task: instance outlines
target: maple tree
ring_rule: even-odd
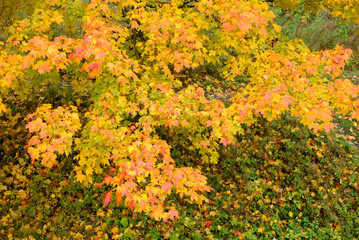
[[[351,50],[340,47],[330,50],[311,52],[301,40],[290,40],[281,34],[281,28],[272,22],[275,16],[264,1],[233,1],[212,0],[188,1],[180,0],[156,2],[152,1],[142,1],[92,0],[89,4],[79,0],[44,0],[37,4],[33,13],[24,19],[15,21],[9,29],[10,36],[0,53],[0,93],[3,98],[14,91],[22,98],[29,98],[32,92],[50,84],[59,84],[68,81],[75,94],[87,94],[92,104],[81,114],[75,106],[52,106],[47,103],[28,116],[27,128],[32,135],[27,146],[32,161],[40,160],[44,166],[51,167],[57,165],[57,155],[75,153],[77,180],[85,184],[93,183],[93,174],[106,174],[102,182],[95,186],[112,185],[112,190],[105,195],[104,204],[108,204],[114,195],[118,205],[123,202],[134,211],[149,213],[153,219],[166,221],[179,216],[177,210],[166,200],[170,194],[175,193],[198,204],[208,200],[203,194],[211,190],[200,171],[191,167],[176,167],[176,160],[171,151],[176,143],[198,153],[197,163],[218,163],[218,149],[220,144],[226,146],[235,142],[237,134],[243,134],[243,124],[253,124],[259,115],[268,120],[278,119],[285,111],[301,119],[302,123],[317,131],[329,131],[333,126],[333,112],[350,115],[359,120],[359,88],[346,79],[340,77],[345,65],[351,54]],[[218,100],[207,100],[204,89],[212,84],[225,85],[235,94],[229,106]],[[77,29],[61,31],[66,22],[71,22]],[[4,103],[0,100],[0,111],[7,111]],[[211,67],[217,72],[213,76],[208,73]],[[247,81],[240,82],[244,75]]]

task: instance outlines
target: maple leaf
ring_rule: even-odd
[[[50,73],[50,69],[49,62],[47,61],[38,61],[34,67],[36,69],[37,69],[40,74],[46,73],[44,72]]]
[[[288,107],[292,102],[292,97],[289,95],[287,95],[283,97],[281,101],[281,104],[285,106],[287,109]]]
[[[13,79],[15,79],[15,76],[10,74],[6,74],[5,79],[7,81],[2,80],[0,83],[1,83],[0,86],[3,87],[10,87]]]
[[[137,22],[136,21],[132,21],[131,26],[131,28],[137,29],[139,26]]]
[[[37,145],[41,143],[38,137],[39,136],[34,135],[36,136],[34,136],[29,140],[29,144],[30,146],[35,145]]]
[[[221,139],[220,142],[221,143],[225,146],[227,146],[229,142],[227,139]]]
[[[222,26],[222,28],[227,30],[231,32],[236,28],[231,24],[229,23],[223,23]]]
[[[172,184],[170,182],[166,182],[162,184],[161,188],[165,190],[165,191],[167,194],[172,187]]]
[[[210,142],[206,141],[202,141],[201,143],[200,141],[200,145],[204,148],[208,148],[206,147],[210,146]]]
[[[99,68],[99,63],[95,62],[90,62],[92,63],[88,64],[87,69],[90,70],[98,70]]]
[[[0,97],[0,113],[3,112],[7,111],[6,110],[6,107],[5,106],[2,102],[2,100]]]
[[[75,51],[75,54],[78,55],[84,51],[84,50],[83,46],[78,46]]]
[[[40,132],[39,134],[40,138],[44,138],[50,135],[49,134],[49,133],[46,129],[41,131]]]
[[[174,68],[177,73],[181,72],[182,68],[182,65],[178,64],[175,64],[175,68]]]
[[[175,120],[172,122],[172,126],[180,127],[179,126],[179,121],[177,120]]]
[[[25,56],[24,56],[22,60],[22,64],[23,62],[21,69],[23,70],[29,68],[32,64],[33,66],[34,60],[34,58],[29,54]]]
[[[279,33],[280,31],[281,33],[281,27],[279,25],[275,24],[273,24],[274,31]]]
[[[128,208],[129,206],[131,210],[134,211],[134,208],[136,205],[135,201],[131,200],[127,203]]]
[[[81,183],[82,183],[86,180],[86,176],[83,174],[79,172],[76,174],[76,180]]]
[[[152,168],[153,162],[151,161],[146,161],[145,163],[145,167],[147,170],[151,170]]]
[[[171,220],[174,220],[175,217],[180,218],[179,215],[178,211],[174,208],[171,208],[168,213]]]
[[[95,57],[95,59],[104,59],[106,56],[106,52],[105,51],[101,51],[97,53]]]
[[[120,193],[122,192],[116,191],[116,202],[118,207],[121,203],[122,205],[123,199],[123,195]]]
[[[104,199],[103,202],[104,205],[108,205],[112,198],[112,191],[111,191],[106,194]]]
[[[30,155],[32,163],[35,162],[33,161],[40,158],[40,154],[38,150],[39,149],[37,149],[33,147],[29,147],[28,150],[28,152]]]
[[[352,118],[359,120],[359,110],[355,110],[357,111],[353,111],[351,115]]]

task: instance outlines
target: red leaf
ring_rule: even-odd
[[[84,49],[82,46],[78,46],[75,51],[76,56],[77,55],[85,50]]]
[[[227,139],[221,139],[220,143],[221,143],[225,146],[227,146],[229,142]]]
[[[98,70],[99,68],[99,64],[95,62],[91,62],[88,66],[88,68],[87,66],[88,70],[94,70],[94,69]]]
[[[127,204],[128,208],[129,206],[132,211],[133,212],[135,204],[135,201],[131,200],[132,201],[128,201],[130,202]]]
[[[111,201],[112,197],[112,192],[111,191],[109,192],[105,195],[105,197],[103,201],[104,205],[110,204],[108,203]]]
[[[211,221],[207,221],[206,220],[205,225],[207,228],[211,226],[212,222],[211,224]]]

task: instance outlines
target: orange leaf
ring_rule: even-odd
[[[287,108],[289,105],[290,104],[292,103],[291,96],[289,95],[285,95],[287,96],[284,96],[281,102],[281,104],[285,106]]]
[[[221,143],[225,146],[227,146],[229,142],[227,139],[221,139],[220,143]]]
[[[117,200],[116,198],[117,206],[119,206],[123,201],[122,194],[118,191],[116,191],[116,196]]]
[[[23,70],[26,69],[31,66],[34,62],[34,60],[32,56],[31,55],[28,55],[24,56],[22,60],[23,64],[21,69]]]
[[[30,121],[32,122],[27,123],[25,127],[29,130],[30,133],[34,132],[37,126],[36,127],[36,122],[34,121]]]
[[[38,62],[41,64],[37,64],[35,65],[38,67],[38,71],[41,75],[42,74],[45,72],[50,73],[50,69],[49,64],[48,62]],[[40,63],[44,63],[42,64]]]
[[[169,211],[169,216],[171,220],[174,220],[174,216],[175,217],[179,218],[179,215],[177,210],[173,208],[172,207]]]
[[[112,192],[111,191],[109,192],[105,195],[105,197],[103,201],[104,205],[110,204],[108,203],[111,201],[112,197]]]
[[[134,20],[131,24],[131,28],[133,28],[137,29],[139,26],[137,22],[135,21]]]
[[[35,148],[31,147],[28,148],[28,152],[30,155],[32,164],[34,161],[35,160],[40,158],[40,156],[39,151]]]
[[[175,70],[178,74],[181,70],[182,68],[182,65],[179,64],[175,64]]]
[[[168,182],[166,182],[162,184],[162,189],[164,189],[167,194],[172,187],[172,184]]]

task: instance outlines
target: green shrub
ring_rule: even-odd
[[[285,116],[278,121],[269,122],[262,120],[250,127],[246,128],[244,136],[239,138],[239,144],[230,150],[223,150],[224,166],[228,169],[221,172],[230,174],[236,172],[232,177],[240,187],[237,201],[241,206],[236,213],[240,220],[238,230],[248,236],[255,236],[264,239],[296,239],[301,238],[316,239],[334,239],[340,236],[341,239],[352,239],[359,234],[359,213],[358,209],[359,193],[358,175],[359,157],[354,147],[343,139],[339,140],[330,135],[313,133],[297,122],[295,118]]]

